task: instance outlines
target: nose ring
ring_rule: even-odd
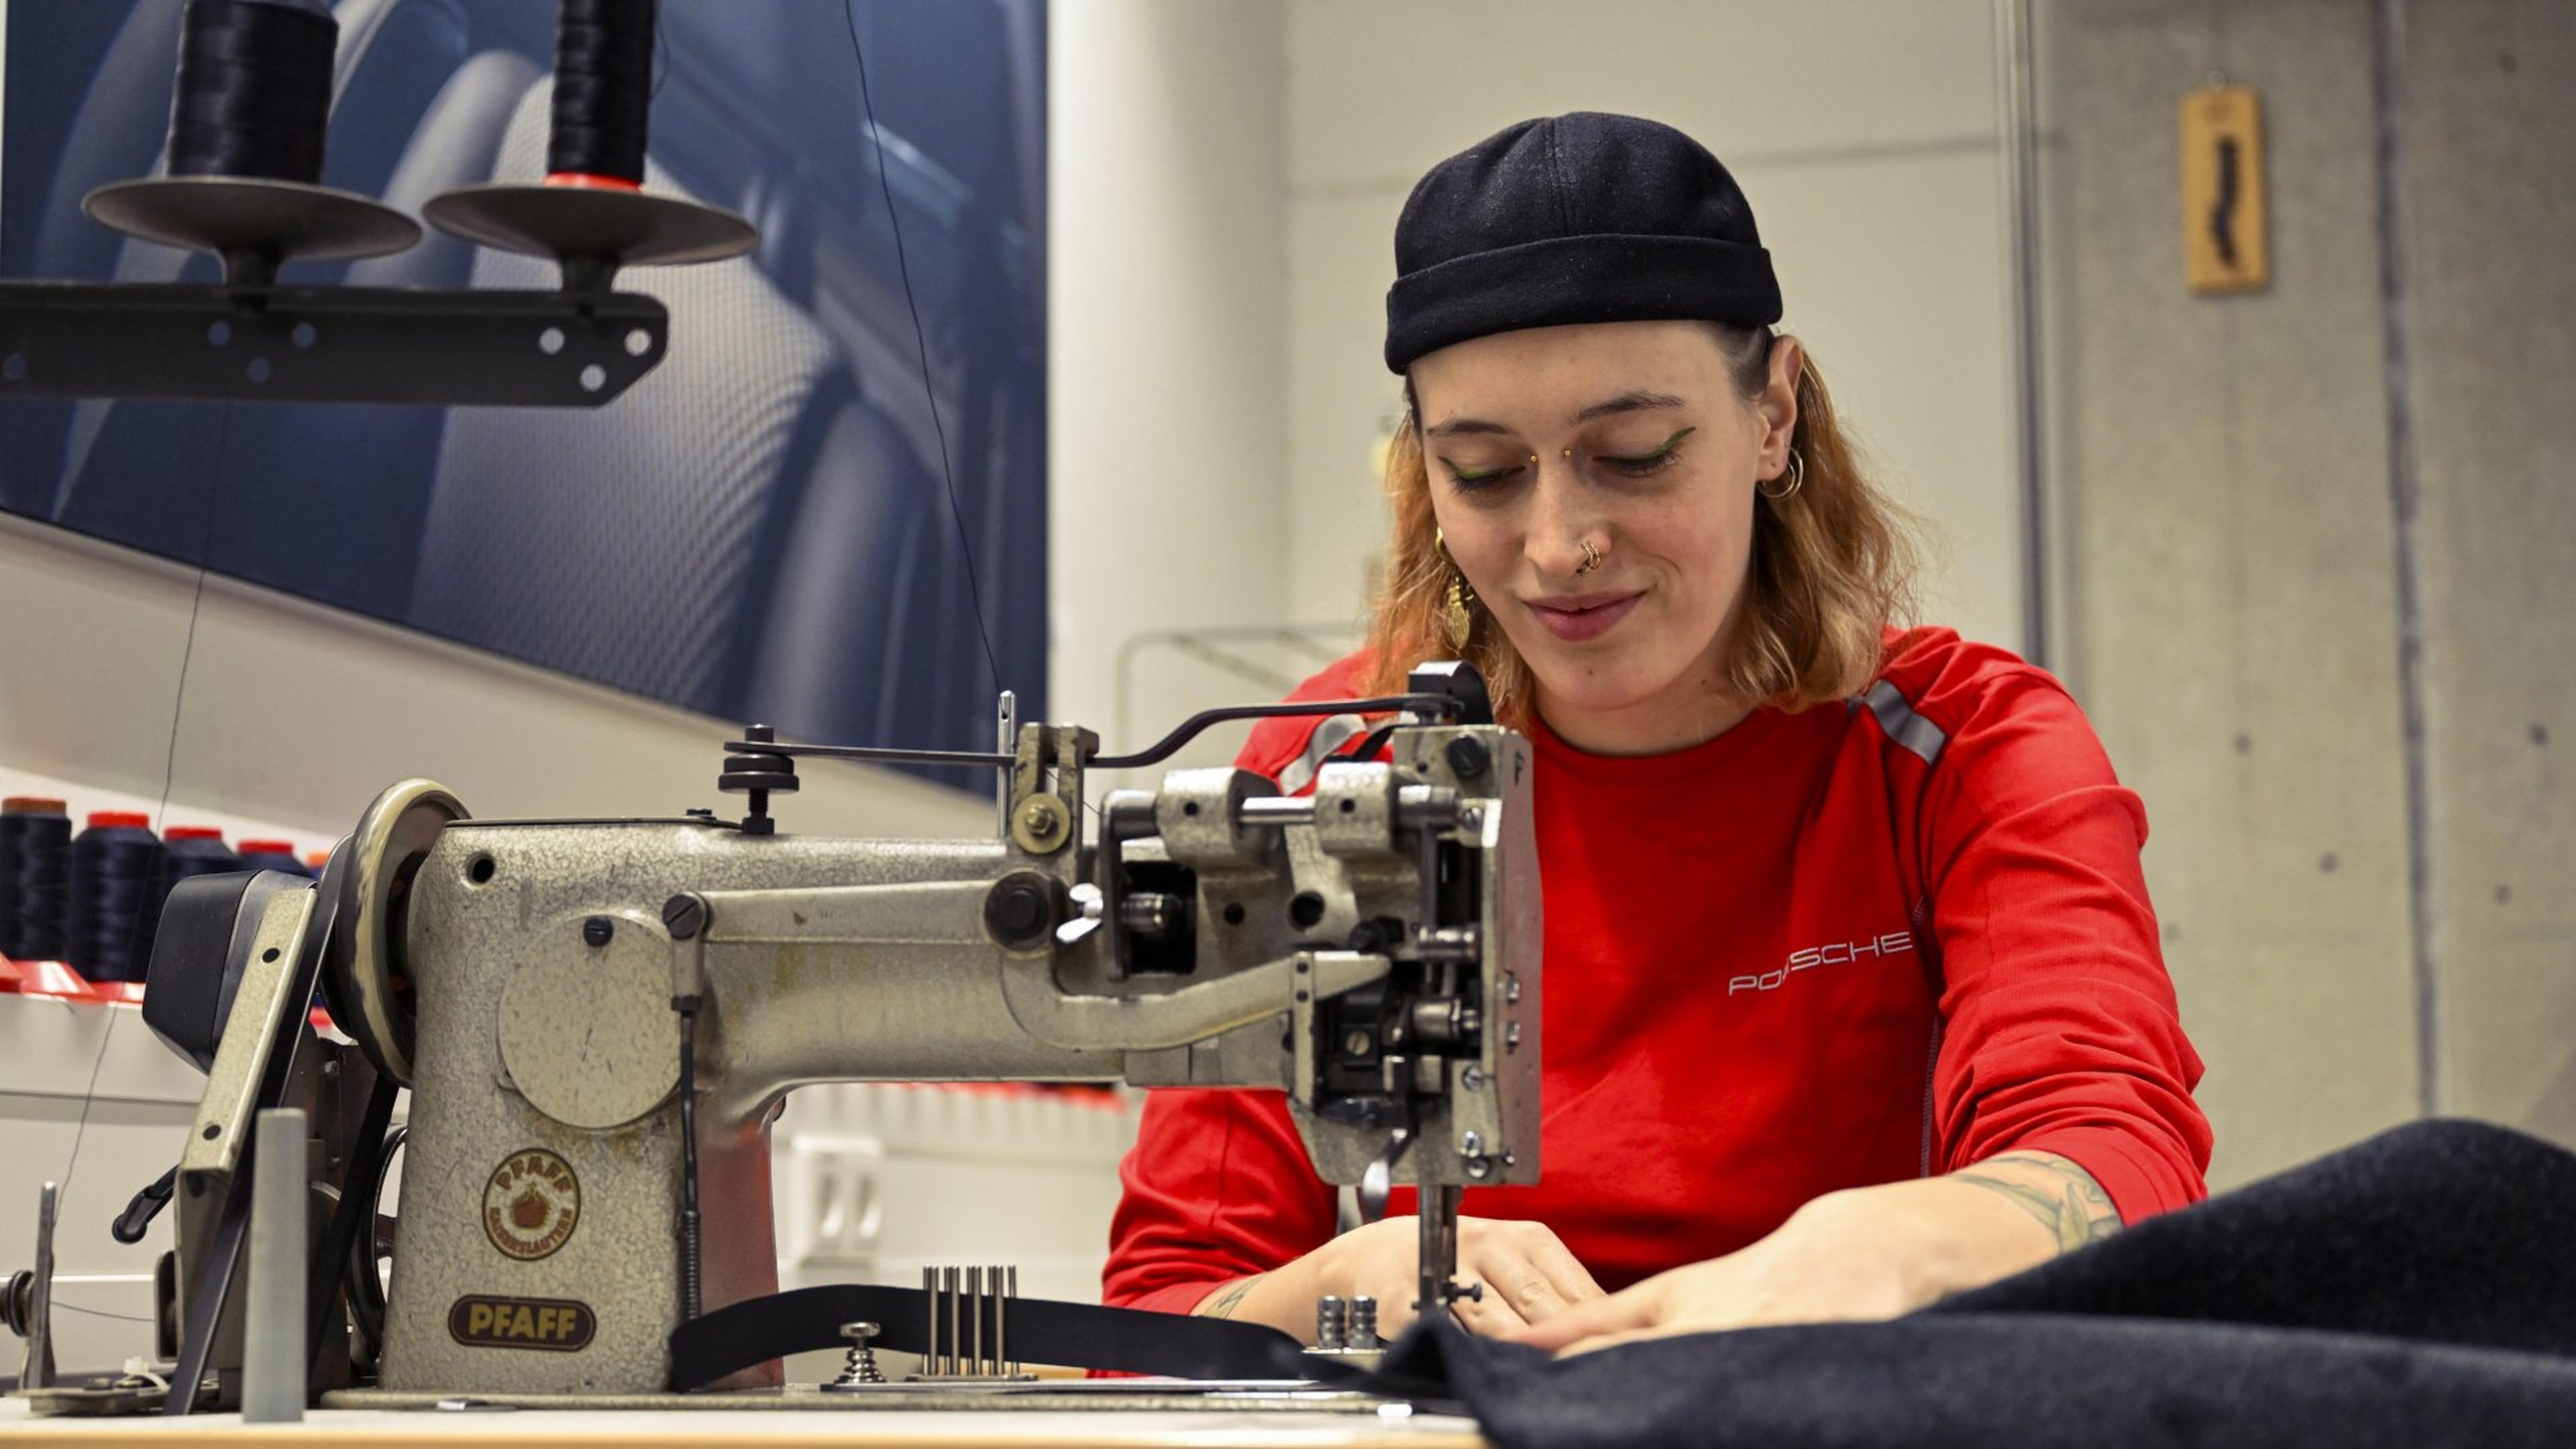
[[[1603,555],[1588,537],[1577,540],[1583,554],[1583,562],[1572,571],[1576,577],[1587,575],[1598,567],[1602,560]]]

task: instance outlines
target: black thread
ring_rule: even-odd
[[[915,334],[923,382],[937,440],[949,507],[958,537],[976,625],[994,688],[1001,689],[997,655],[988,632],[970,537],[962,515],[927,356],[926,339],[910,279],[898,216],[891,192],[881,131],[875,114],[852,0],[843,0],[844,16],[857,66],[865,112],[876,159],[876,166],[896,249],[901,282]]]
[[[139,816],[100,815],[71,842],[69,866],[68,961],[80,975],[91,982],[143,980],[153,933],[153,916],[167,887],[167,850]]]
[[[640,185],[644,175],[658,8],[657,0],[562,0],[558,23],[548,173],[604,177]]]
[[[318,184],[322,174],[338,25],[329,15],[253,0],[192,0],[185,13],[169,137],[169,175],[241,177]]]
[[[54,801],[14,801],[0,816],[0,957],[22,960],[59,960],[64,958],[68,852],[73,833],[70,819]]]
[[[182,826],[172,828],[163,841],[170,857],[162,898],[181,881],[197,876],[241,870],[240,857],[217,835],[207,835]]]

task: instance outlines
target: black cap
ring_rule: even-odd
[[[1398,374],[1428,352],[1480,336],[1534,327],[1630,320],[1699,319],[1766,327],[1783,315],[1778,286],[1747,200],[1727,170],[1706,148],[1671,126],[1630,116],[1579,112],[1515,124],[1434,167],[1412,191],[1394,234],[1398,277],[1387,298],[1386,364]]]

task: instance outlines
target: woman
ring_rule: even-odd
[[[1717,159],[1677,130],[1633,118],[1581,113],[1516,125],[1438,166],[1416,187],[1398,223],[1386,356],[1409,401],[1387,468],[1394,538],[1368,647],[1306,682],[1301,698],[1382,694],[1423,657],[1465,656],[1486,674],[1501,719],[1531,736],[1545,922],[1543,1182],[1464,1193],[1459,1273],[1487,1290],[1454,1310],[1469,1329],[1579,1350],[1642,1334],[1896,1315],[2200,1198],[2210,1139],[2139,867],[2146,823],[2071,699],[2040,669],[1941,629],[1896,630],[1910,568],[1899,519],[1862,476],[1801,342],[1773,332],[1781,299],[1746,200]],[[1278,1096],[1167,1090],[1148,1101],[1113,1232],[1108,1301],[1254,1320],[1305,1336],[1319,1294],[1374,1295],[1390,1332],[1411,1316],[1415,1227],[1398,1216],[1335,1237],[1336,1192],[1315,1178]],[[1348,734],[1284,719],[1255,732],[1242,763],[1295,786]]]

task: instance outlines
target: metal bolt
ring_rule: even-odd
[[[1521,986],[1516,973],[1506,973],[1504,995],[1507,1004],[1517,1004],[1521,998]]]
[[[839,1335],[850,1341],[842,1374],[830,1387],[850,1387],[887,1382],[873,1356],[872,1342],[881,1332],[879,1325],[872,1322],[852,1322],[839,1326]]]
[[[583,939],[586,945],[594,949],[605,948],[613,938],[614,924],[607,916],[592,916],[585,919],[582,929]]]
[[[1462,1088],[1470,1092],[1481,1090],[1485,1081],[1485,1075],[1479,1065],[1469,1064],[1462,1071],[1460,1081]]]
[[[1063,843],[1068,829],[1062,805],[1055,797],[1048,795],[1032,795],[1015,811],[1013,833],[1015,842],[1031,854],[1050,854]]]
[[[1521,1025],[1516,1021],[1507,1025],[1505,1035],[1505,1043],[1507,1052],[1516,1052],[1520,1044],[1521,1038]]]
[[[1471,830],[1480,830],[1483,823],[1484,813],[1480,806],[1467,805],[1461,807],[1458,813],[1459,824],[1462,829]]]
[[[1363,1057],[1369,1054],[1374,1044],[1373,1038],[1370,1033],[1363,1029],[1354,1029],[1346,1035],[1343,1044],[1344,1055],[1355,1057]]]
[[[1474,1130],[1468,1130],[1462,1134],[1460,1142],[1460,1151],[1462,1155],[1472,1158],[1482,1154],[1483,1146],[1481,1134]]]
[[[1481,1180],[1491,1175],[1491,1163],[1489,1158],[1481,1155],[1471,1157],[1466,1160],[1466,1169],[1470,1178]]]
[[[1450,739],[1444,748],[1444,754],[1454,775],[1463,780],[1481,777],[1490,765],[1490,754],[1483,742],[1474,736],[1463,735]]]
[[[1317,1321],[1315,1345],[1318,1349],[1335,1350],[1346,1347],[1347,1323],[1346,1304],[1344,1299],[1336,1295],[1323,1295],[1317,1301]]]
[[[707,912],[704,901],[693,894],[681,893],[668,897],[662,909],[662,921],[674,941],[683,941],[695,938],[706,925]]]

